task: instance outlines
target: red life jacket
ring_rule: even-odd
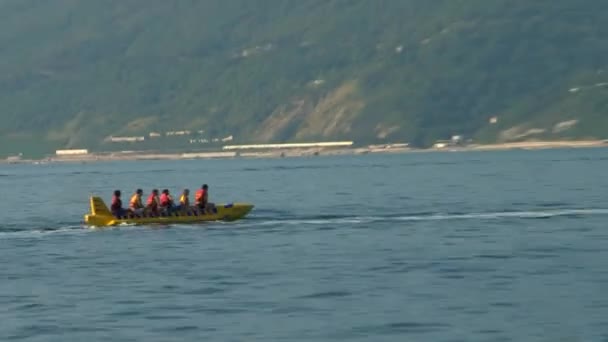
[[[164,193],[160,195],[160,205],[164,207],[170,205],[170,199],[168,195]]]
[[[113,196],[111,205],[111,209],[112,211],[116,211],[122,209],[122,202],[119,197]]]
[[[147,200],[147,205],[149,206],[154,205],[154,206],[158,205],[157,198],[157,196],[153,194],[150,194]]]
[[[195,200],[197,204],[204,204],[204,198],[206,193],[204,189],[198,189],[195,195]]]

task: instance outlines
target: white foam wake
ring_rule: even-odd
[[[420,215],[371,216],[332,217],[326,218],[314,218],[272,219],[257,221],[242,221],[242,225],[259,226],[290,225],[316,225],[339,224],[356,224],[380,222],[428,221],[457,220],[489,220],[512,219],[546,219],[555,217],[582,216],[591,216],[608,215],[608,209],[563,209],[561,210],[526,211],[470,213],[444,214],[440,213]]]

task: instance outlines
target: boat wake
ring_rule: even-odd
[[[83,233],[89,231],[86,227],[82,225],[75,225],[66,225],[54,227],[32,228],[22,227],[16,226],[10,227],[0,226],[0,239],[5,238],[30,238],[43,237],[52,234],[66,234]]]
[[[249,219],[241,222],[245,225],[261,226],[268,225],[314,225],[337,224],[356,224],[392,222],[439,221],[466,220],[498,220],[513,219],[517,220],[532,219],[571,218],[578,218],[590,216],[608,216],[608,209],[563,209],[559,210],[523,211],[488,212],[474,213],[417,213],[402,215],[360,216],[344,216],[334,215],[303,217],[285,217],[281,218],[259,217],[253,216]]]

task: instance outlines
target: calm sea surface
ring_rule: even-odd
[[[608,341],[608,149],[405,154],[263,160],[221,160],[128,162],[54,165],[0,165],[0,188],[4,192],[0,206],[0,341],[490,341]],[[257,205],[250,217],[240,222],[160,227],[126,227],[92,230],[82,226],[83,214],[88,210],[87,195],[97,193],[109,201],[112,189],[121,189],[127,198],[135,188],[169,188],[176,194],[184,187],[194,189],[208,182],[213,202],[246,201]]]

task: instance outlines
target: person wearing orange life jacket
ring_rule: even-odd
[[[111,204],[111,210],[112,214],[118,218],[122,217],[125,213],[125,211],[122,207],[121,194],[120,190],[115,190],[114,193]]]
[[[195,196],[195,200],[197,208],[204,213],[210,213],[214,212],[215,208],[214,204],[209,202],[208,199],[208,186],[209,185],[205,184],[196,192]]]
[[[204,207],[205,201],[204,203],[204,198],[206,194],[206,189],[209,187],[205,184],[201,186],[201,188],[196,191],[195,196],[195,205],[198,210],[204,212]]]
[[[146,205],[146,209],[154,214],[158,214],[160,202],[158,189],[153,189],[151,193],[148,197]]]
[[[175,207],[174,201],[171,195],[170,194],[168,189],[164,189],[161,194],[159,202],[161,210],[166,213],[170,214],[174,211]]]
[[[129,209],[132,213],[136,215],[140,215],[143,213],[144,209],[141,198],[143,194],[143,190],[141,189],[137,189],[135,193],[132,196],[129,203]]]

